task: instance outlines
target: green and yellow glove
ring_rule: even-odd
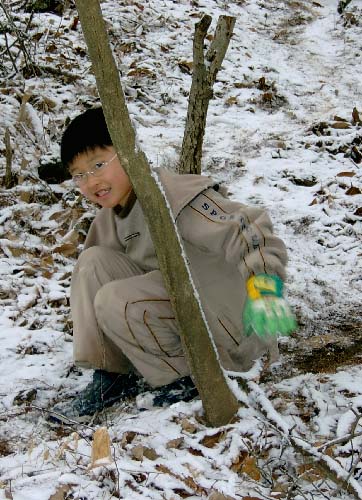
[[[261,337],[269,335],[288,335],[297,328],[296,319],[287,302],[283,297],[283,282],[277,275],[260,274],[255,276],[250,277],[247,282],[247,298],[243,313],[243,321],[244,333],[248,336],[254,333]]]

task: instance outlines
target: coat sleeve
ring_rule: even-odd
[[[236,266],[245,280],[251,275],[263,273],[276,274],[285,280],[285,267],[287,260],[286,246],[274,233],[271,221],[267,213],[264,209],[256,207],[250,207],[224,197],[211,188],[204,191],[191,201],[180,213],[177,222],[182,238],[205,252],[216,253],[224,257],[227,262]]]

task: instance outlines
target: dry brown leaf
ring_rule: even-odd
[[[22,256],[22,255],[27,252],[24,249],[16,247],[8,247],[10,246],[6,247],[9,249],[12,255],[12,256],[17,257]]]
[[[198,485],[195,481],[191,476],[188,476],[184,477],[174,472],[166,466],[162,464],[156,464],[156,469],[160,472],[171,475],[171,476],[176,478],[182,482],[186,485],[196,493],[200,495],[204,495],[206,493],[205,489]]]
[[[229,97],[225,102],[225,103],[227,106],[231,106],[237,104],[238,104],[238,100],[237,97],[233,96]]]
[[[5,489],[5,498],[9,500],[13,500],[13,496],[11,492],[11,490],[7,489]]]
[[[124,448],[127,444],[131,444],[134,439],[137,435],[137,433],[133,431],[127,431],[123,433],[121,441],[121,446]]]
[[[65,256],[71,257],[72,256],[76,256],[77,252],[77,247],[75,244],[71,243],[63,243],[53,249],[54,253],[59,253]]]
[[[355,125],[362,122],[359,116],[359,113],[356,107],[354,107],[352,113],[352,123]]]
[[[131,449],[131,454],[134,459],[139,461],[143,461],[143,455],[144,447],[141,445],[137,445]]]
[[[340,177],[352,177],[356,175],[357,174],[353,171],[343,171],[339,173],[335,176]]]
[[[63,220],[68,216],[70,215],[70,210],[66,211],[63,210],[63,211],[54,212],[49,218],[49,220],[57,220],[55,221]]]
[[[231,470],[232,470],[236,473],[237,473],[241,472],[243,464],[248,454],[246,451],[242,450],[241,450],[238,457],[235,459],[234,460],[232,465],[231,466]]]
[[[352,196],[355,195],[362,194],[362,192],[360,188],[353,186],[352,186],[347,190],[346,190],[345,194]]]
[[[215,434],[205,436],[200,442],[200,444],[209,448],[212,448],[217,445],[220,441],[225,435],[226,434],[222,431],[220,431]]]
[[[318,469],[312,464],[301,464],[301,465],[297,467],[298,474],[302,476],[303,479],[311,483],[322,479],[323,477]]]
[[[266,103],[271,103],[271,102],[273,99],[273,94],[270,92],[266,92],[264,93],[263,93],[261,97],[262,97],[262,101]]]
[[[225,495],[217,491],[213,491],[209,496],[208,499],[211,500],[235,500],[235,498],[228,495]]]
[[[143,456],[152,461],[157,459],[159,456],[153,448],[145,447],[143,452]]]
[[[335,456],[334,452],[336,448],[336,446],[331,446],[327,447],[324,451],[324,453],[328,456],[333,457]]]
[[[337,115],[336,114],[333,118],[334,121],[337,122],[346,122],[349,121],[344,118]]]
[[[26,191],[20,191],[19,195],[22,202],[29,203],[32,197],[32,193],[30,191],[24,190]]]
[[[133,447],[131,451],[131,454],[134,459],[139,461],[143,461],[144,457],[150,460],[155,460],[159,458],[157,454],[154,449],[140,445],[136,445],[138,446]]]
[[[202,452],[203,451],[201,451],[197,449],[193,448],[189,447],[191,448],[187,448],[187,450],[191,455],[198,456],[204,456]]]
[[[35,389],[28,389],[22,390],[15,396],[13,401],[13,405],[19,406],[29,404],[33,402],[36,398],[37,394],[37,389],[33,388]]]
[[[66,243],[71,243],[75,245],[76,247],[79,243],[79,233],[73,229],[65,234],[63,238],[63,242]]]
[[[275,482],[272,489],[271,494],[272,498],[278,500],[284,498],[287,496],[289,490],[289,486],[290,485],[281,483]]]
[[[166,449],[179,449],[184,442],[184,438],[183,437],[179,437],[172,440],[168,441],[166,445]]]
[[[198,430],[197,429],[196,425],[188,420],[188,419],[185,418],[181,420],[181,426],[182,430],[191,433],[191,434],[194,433]]]
[[[350,128],[350,124],[346,122],[342,121],[338,121],[331,124],[330,127],[336,129],[348,129]]]
[[[356,147],[358,146],[353,146],[351,152],[351,158],[354,162],[358,164],[362,162],[362,152]],[[362,125],[362,122],[361,123]]]
[[[252,88],[254,86],[254,82],[236,82],[232,85],[234,85],[234,87],[239,89]]]
[[[49,255],[42,257],[41,261],[41,266],[45,266],[45,267],[49,266],[53,266],[54,265],[54,261],[52,256],[50,253]]]
[[[362,207],[359,207],[359,209],[358,207],[354,213],[354,215],[358,216],[362,216]]]
[[[28,266],[27,266],[23,268],[24,273],[28,276],[35,276],[37,272],[37,271],[34,267]]]
[[[44,34],[44,32],[38,32],[31,36],[32,40],[33,40],[37,42],[40,41],[40,40]]]
[[[132,51],[136,50],[136,43],[134,42],[123,42],[125,43],[121,43],[118,48],[119,48],[120,51],[126,54],[127,53],[134,52]]]
[[[249,457],[246,457],[242,466],[241,471],[242,472],[246,474],[251,478],[256,481],[259,481],[261,478],[261,474],[259,469],[257,466],[255,457],[251,456],[247,456]]]
[[[318,204],[319,202],[317,198],[314,198],[310,204],[308,205],[311,206]]]
[[[69,485],[63,485],[58,488],[54,494],[49,497],[49,500],[64,500],[67,498],[67,494],[71,488],[71,486]]]
[[[190,13],[190,17],[195,18],[201,18],[203,14],[201,13],[203,12],[197,11],[199,12],[194,12]]]
[[[56,45],[53,41],[52,43],[48,44],[45,49],[46,52],[48,53],[52,53],[57,52],[58,48],[57,43]]]
[[[162,464],[157,464],[156,467],[156,469],[160,472],[168,474],[170,474],[171,470],[164,465]],[[173,475],[172,473],[171,475]]]
[[[79,23],[79,17],[77,16],[75,16],[72,21],[69,27],[70,27],[71,30],[74,31],[76,30]]]
[[[193,70],[193,62],[191,61],[187,61],[183,60],[178,62],[178,65],[182,73],[188,74],[191,75]]]
[[[47,279],[49,279],[53,276],[54,272],[53,270],[53,272],[47,269],[43,269],[41,272],[42,276],[43,277]]]
[[[261,497],[249,496],[244,496],[243,495],[242,500],[264,500],[260,498]]]
[[[52,109],[56,107],[57,106],[57,102],[46,96],[42,96],[43,101],[46,105],[48,108]]]
[[[127,73],[127,76],[130,76],[138,78],[146,77],[155,78],[156,76],[154,72],[147,68],[143,68],[142,67],[138,68],[132,69]]]

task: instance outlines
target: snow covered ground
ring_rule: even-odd
[[[102,7],[132,115],[142,146],[153,165],[173,165],[180,151],[191,77],[184,69],[192,59],[192,40],[194,25],[204,12],[213,15],[213,29],[220,14],[236,16],[234,34],[216,83],[214,97],[210,104],[204,148],[204,172],[226,183],[233,197],[245,203],[266,205],[289,250],[287,293],[301,324],[299,333],[281,343],[282,356],[269,375],[263,374],[259,389],[250,381],[250,396],[243,395],[234,382],[234,391],[247,406],[240,409],[237,419],[220,430],[204,426],[200,401],[176,404],[169,408],[140,411],[142,401],[124,403],[108,410],[87,425],[49,426],[45,413],[55,402],[85,386],[91,375],[72,366],[69,308],[70,274],[94,209],[81,200],[68,181],[54,185],[38,179],[37,166],[59,160],[59,141],[64,122],[97,101],[97,93],[75,9],[70,2],[62,15],[49,13],[24,14],[18,1],[1,2],[6,7],[14,26],[0,7],[0,168],[4,176],[6,161],[5,130],[9,131],[13,152],[12,164],[16,182],[11,189],[0,189],[0,499],[31,500],[143,498],[177,500],[182,498],[239,499],[283,499],[362,498],[361,424],[362,404],[361,340],[362,336],[362,235],[362,101],[361,60],[362,1],[353,0],[342,16],[337,13],[337,0],[258,0],[102,1]],[[352,486],[348,493],[344,484],[336,485],[293,446],[291,436],[297,436],[326,456]],[[112,459],[106,465],[90,469],[92,437],[98,426],[107,426],[112,441]],[[23,54],[16,58],[18,31],[23,32],[30,57],[43,73],[37,77],[21,71]]]

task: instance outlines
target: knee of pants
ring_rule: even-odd
[[[181,356],[183,352],[175,320],[170,316],[169,301],[135,300],[135,291],[130,290],[130,283],[128,279],[123,282],[119,280],[104,285],[97,293],[94,302],[95,314],[100,328],[108,335],[115,338],[126,354],[128,348],[135,348],[145,353],[157,356]],[[157,309],[149,309],[149,304],[154,304]]]
[[[95,265],[99,262],[104,262],[107,258],[108,248],[99,246],[92,246],[81,252],[76,264],[76,269],[80,270],[81,268],[88,267],[91,265]]]
[[[94,303],[94,309],[97,320],[102,329],[111,322],[113,323],[115,315],[120,323],[124,317],[124,312],[126,304],[124,298],[124,294],[120,292],[120,280],[118,280],[116,287],[114,281],[104,284],[98,291],[95,296]]]
[[[119,337],[125,335],[126,339],[129,335],[124,333],[128,328],[128,322],[134,323],[142,321],[142,314],[139,318],[138,308],[129,306],[133,299],[129,284],[125,279],[123,287],[123,280],[115,280],[104,284],[97,292],[94,299],[94,309],[98,324],[104,332],[117,331]]]

